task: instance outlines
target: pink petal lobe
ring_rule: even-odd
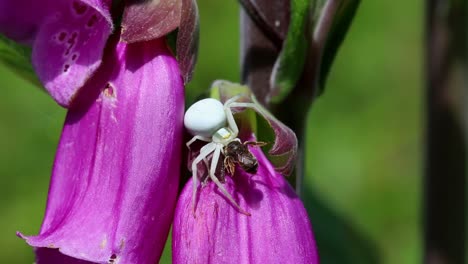
[[[225,187],[243,209],[252,215],[248,216],[241,213],[223,196],[214,183],[210,181],[205,187],[199,188],[195,216],[192,210],[192,181],[188,182],[182,192],[177,205],[173,227],[173,263],[305,263],[312,264],[319,263],[315,242],[309,220],[302,203],[293,190],[284,179],[273,167],[261,151],[256,148],[251,148],[252,153],[257,157],[259,164],[258,172],[254,175],[248,174],[237,167],[234,177],[226,177]]]
[[[129,0],[124,12],[122,23],[122,39],[129,43],[149,40],[162,37],[178,27],[180,22],[181,16],[182,0],[148,0],[144,1],[138,0]]]
[[[31,45],[39,28],[43,20],[48,16],[56,14],[57,1],[51,0],[36,1],[24,0],[2,0],[0,3],[0,33],[13,40],[25,44],[29,44]]]
[[[111,259],[115,263],[155,263],[159,259],[169,231],[175,205],[179,178],[184,105],[183,85],[177,63],[161,38],[150,42],[129,45],[120,43],[105,55],[104,63],[93,77],[88,81],[68,113],[58,148],[52,176],[46,213],[39,236],[25,237],[30,246],[56,248],[63,254],[78,259],[107,264]]]
[[[109,11],[110,1],[86,0],[60,1],[55,10],[42,21],[33,42],[32,62],[39,78],[49,93],[60,105],[68,107],[77,92],[86,82],[101,63],[103,51],[108,38],[112,31],[112,22]]]
[[[198,8],[196,0],[182,0],[182,10],[180,23],[179,28],[177,35],[177,41],[176,45],[177,55],[182,74],[183,74],[185,84],[191,80],[194,69],[197,59],[198,54],[199,38],[199,15]]]
[[[90,77],[100,64],[104,48],[107,40],[112,31],[112,22],[109,10],[111,0],[81,0],[61,1],[47,0],[41,1],[9,0],[0,2],[0,33],[20,43],[32,46],[32,62],[38,77],[52,97],[62,106],[68,107],[76,93]]]

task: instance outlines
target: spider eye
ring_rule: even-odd
[[[223,105],[217,100],[212,98],[208,98],[199,101],[190,106],[186,112],[184,118],[184,124],[188,131],[193,135],[198,135],[206,137],[210,137],[218,130],[226,125],[226,116]]]

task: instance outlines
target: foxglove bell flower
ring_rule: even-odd
[[[104,58],[104,63],[95,75],[86,84],[67,116],[55,160],[45,218],[39,236],[25,237],[28,243],[35,247],[57,248],[63,254],[80,259],[100,263],[112,260],[117,263],[154,263],[159,259],[171,224],[178,186],[184,100],[182,79],[175,59],[167,48],[163,38],[152,41],[132,44],[118,43]]]
[[[106,42],[113,29],[111,16],[109,11],[111,0],[69,0],[65,1],[51,0],[38,1],[24,0],[5,0],[0,2],[0,33],[13,40],[32,47],[32,63],[38,77],[48,92],[60,105],[68,107],[79,90],[98,68],[100,64]]]
[[[39,236],[25,237],[28,243],[35,247],[57,248],[63,254],[81,259],[100,263],[112,260],[117,263],[154,263],[159,259],[171,224],[178,186],[184,100],[182,79],[175,59],[168,49],[163,38],[152,41],[132,44],[119,43],[105,56],[103,65],[82,90],[76,102],[68,112],[55,160],[45,218]]]
[[[297,151],[297,139],[293,131],[277,119],[262,106],[251,93],[250,87],[221,80],[216,80],[211,87],[211,94],[215,99],[198,101],[187,110],[184,120],[186,128],[194,137],[189,142],[199,139],[203,142],[197,146],[190,146],[188,166],[192,169],[192,180],[187,183],[178,200],[173,227],[173,263],[319,263],[316,246],[308,216],[299,198],[283,177],[292,171]],[[270,127],[275,139],[267,153],[274,163],[271,162],[258,146],[264,146],[265,142],[257,142],[255,135],[257,121],[256,117],[262,117]],[[219,127],[219,120],[227,120],[224,127]],[[218,157],[219,152],[223,153],[224,161]],[[194,120],[205,125],[201,126],[194,124]],[[194,181],[202,181],[201,187]],[[263,130],[262,135],[267,136],[267,131]]]
[[[50,186],[46,212],[39,235],[30,237],[17,233],[36,249],[36,263],[154,263],[158,261],[165,243],[173,216],[179,180],[180,156],[184,102],[183,82],[176,59],[167,47],[163,36],[155,36],[142,42],[129,44],[119,41],[120,35],[113,32],[110,10],[111,0],[69,0],[65,1],[49,0],[41,1],[20,0],[16,1],[0,1],[0,33],[18,42],[32,47],[32,63],[39,78],[51,96],[61,105],[69,108],[56,156]]]
[[[173,263],[291,263],[298,264],[302,263],[313,264],[319,262],[315,242],[307,213],[297,195],[281,174],[279,174],[258,147],[250,147],[250,151],[255,155],[258,161],[258,171],[253,175],[238,168],[232,177],[226,177],[225,187],[243,209],[249,212],[250,216],[241,213],[226,199],[213,182],[208,182],[206,186],[200,188],[197,200],[195,215],[193,214],[192,199],[192,180],[188,182],[180,195],[175,214],[173,229]]]

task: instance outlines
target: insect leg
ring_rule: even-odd
[[[242,144],[246,145],[250,145],[262,147],[268,144],[267,142],[257,141],[246,141]]]
[[[198,182],[197,167],[198,163],[205,159],[208,155],[216,149],[217,145],[216,143],[209,143],[203,147],[200,151],[200,153],[197,157],[192,163],[192,178],[193,184],[192,205],[192,209],[195,217],[196,192],[197,193]]]
[[[228,172],[232,175],[230,176],[234,176],[235,168],[235,166],[233,158],[229,156],[226,156],[224,160],[224,167],[227,168]]]
[[[233,198],[227,191],[215,175],[217,164],[219,160],[221,149],[223,147],[220,143],[216,148],[213,155],[210,172],[210,177],[215,184],[216,184],[219,189],[232,204],[242,213],[246,215],[250,216],[250,213],[247,212],[242,209]]]

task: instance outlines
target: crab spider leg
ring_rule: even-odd
[[[232,103],[236,101],[244,95],[241,94],[239,94],[231,98],[224,103],[224,107],[226,108],[227,107]]]
[[[224,103],[224,107],[226,114],[227,120],[229,127],[233,132],[234,133],[234,137],[237,137],[239,131],[236,123],[233,116],[231,109],[230,110],[230,105],[236,101],[244,95],[240,94],[231,98]]]
[[[210,166],[208,163],[207,157],[206,156],[203,160],[203,161],[205,165],[207,170],[209,170]]]
[[[227,191],[215,175],[216,168],[219,160],[221,150],[224,146],[220,144],[219,143],[214,151],[214,152],[211,165],[210,174],[209,174],[212,181],[216,184],[219,189],[232,204],[242,213],[246,215],[250,216],[250,213],[244,211]]]
[[[210,167],[208,159],[208,157],[211,152],[213,152],[213,150],[212,150],[208,152],[206,156],[202,159],[206,167],[206,171],[209,172]],[[200,150],[198,154],[200,155],[200,153],[207,151],[205,150],[212,147],[212,144],[210,144],[211,142],[210,143],[203,146]],[[197,163],[201,162],[202,161],[198,161]],[[198,166],[197,169],[198,171]],[[192,164],[193,166],[193,163]]]
[[[230,103],[229,107],[238,107],[251,108],[255,110],[260,113],[264,111],[257,106],[257,105],[253,103],[239,102],[234,102]]]
[[[224,147],[223,145],[220,149],[221,154],[225,155],[224,148]]]
[[[258,113],[262,115],[265,113],[265,110],[264,110],[256,105],[257,104],[252,103],[240,102],[233,102],[227,107],[239,107],[250,108],[254,110]]]
[[[187,148],[190,150],[190,145],[193,143],[197,140],[199,140],[209,142],[211,141],[211,138],[201,136],[197,135],[195,135],[191,140],[186,143]]]
[[[204,163],[206,168],[206,171],[209,172],[210,166],[208,162],[207,158],[206,156],[203,160]],[[209,177],[204,177],[202,183],[201,181],[202,187],[205,186],[207,181]]]
[[[237,137],[239,130],[233,116],[231,109],[229,107],[225,107],[225,111],[229,128],[231,129],[234,135],[232,136],[235,138]]]
[[[217,148],[217,144],[215,143],[209,143],[203,147],[200,151],[200,153],[197,157],[192,163],[192,176],[193,186],[192,203],[192,207],[194,216],[195,216],[195,212],[196,194],[198,185],[198,181],[197,168],[198,163],[205,159],[207,156]]]

